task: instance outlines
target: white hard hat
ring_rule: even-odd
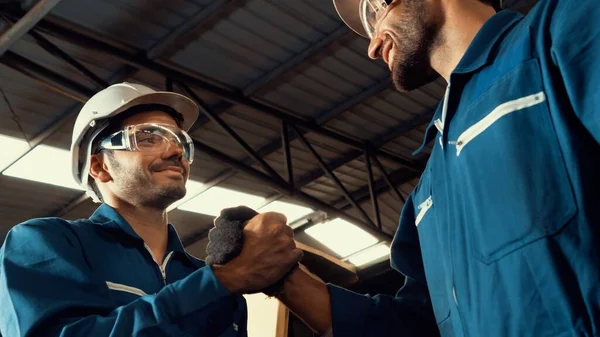
[[[334,6],[338,14],[344,23],[351,29],[356,33],[364,37],[368,38],[368,35],[361,21],[360,16],[360,0],[333,0]]]
[[[94,140],[109,124],[109,118],[113,117],[134,106],[145,104],[160,104],[172,108],[183,116],[182,129],[188,131],[197,119],[199,111],[198,106],[190,99],[185,96],[172,92],[156,91],[144,85],[129,83],[120,83],[108,87],[97,93],[87,101],[81,110],[76,120],[72,136],[71,150],[72,160],[72,173],[75,180],[79,185],[86,189],[86,193],[96,202],[101,202],[88,182],[91,150]]]

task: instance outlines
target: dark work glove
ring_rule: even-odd
[[[207,265],[223,265],[230,261],[241,253],[243,245],[243,230],[245,223],[258,214],[256,211],[245,206],[240,206],[236,207],[223,209],[218,217],[214,220],[214,226],[208,233],[209,242],[206,249],[207,255],[205,261]],[[274,284],[261,291],[269,296],[276,296],[282,291],[285,280],[295,268],[292,268],[285,276]]]
[[[258,214],[256,211],[244,206],[223,209],[218,217],[214,220],[214,226],[208,233],[209,242],[206,249],[207,255],[205,262],[209,265],[215,264],[220,265],[225,264],[240,254],[243,244],[243,230],[245,223]]]

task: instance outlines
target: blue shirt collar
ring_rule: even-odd
[[[475,71],[481,68],[491,62],[492,51],[499,41],[504,33],[513,25],[524,17],[521,13],[509,10],[504,10],[489,18],[476,35],[457,66],[451,74],[467,73]],[[434,115],[426,130],[424,139],[420,147],[413,152],[413,156],[419,154],[435,137],[438,132],[431,132],[435,129],[435,120],[441,118],[443,101],[438,106]]]
[[[119,231],[131,238],[143,244],[143,239],[136,233],[128,222],[112,207],[106,204],[102,204],[91,216],[90,219],[93,223]],[[176,230],[171,224],[168,224],[168,236],[167,251],[171,251],[183,253],[187,255]]]
[[[515,11],[508,10],[504,10],[489,18],[476,35],[458,64],[453,73],[466,73],[474,71],[488,64],[491,60],[492,51],[507,30],[523,18],[523,14]]]

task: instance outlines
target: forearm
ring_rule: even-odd
[[[283,292],[278,298],[283,303],[297,316],[305,322],[308,326],[319,334],[322,335],[330,330],[332,325],[330,297],[327,287],[324,283],[311,276],[308,272],[300,268],[296,268],[286,281]]]

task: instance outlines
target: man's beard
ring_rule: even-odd
[[[406,92],[419,88],[437,79],[439,76],[431,67],[430,62],[432,50],[442,42],[441,30],[442,20],[428,19],[427,6],[424,0],[412,0],[404,2],[406,7],[395,26],[397,34],[393,41],[395,50],[391,64],[391,73],[392,79],[397,90]]]
[[[116,177],[115,182],[123,198],[129,201],[151,208],[164,210],[170,205],[184,197],[186,193],[185,184],[175,181],[159,185],[144,174],[144,172],[138,168],[129,167],[121,164],[117,160],[113,160],[112,163],[113,170]]]

